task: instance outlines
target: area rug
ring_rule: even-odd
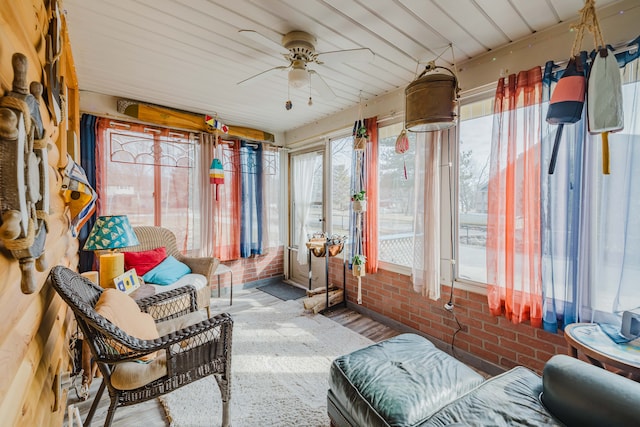
[[[266,285],[256,288],[282,300],[294,300],[306,296],[306,291],[303,289],[286,283],[280,282],[270,284]]]
[[[230,411],[233,427],[256,426],[307,426],[311,427],[330,426],[326,410],[329,368],[333,360],[338,356],[369,345],[373,342],[323,316],[305,313],[300,301],[283,301],[269,306],[257,306],[232,314],[234,321],[232,349],[232,393]],[[221,426],[221,403],[220,392],[212,376],[186,386],[160,398],[172,427]]]

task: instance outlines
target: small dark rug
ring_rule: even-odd
[[[257,287],[257,289],[274,296],[284,301],[289,300],[294,300],[306,296],[306,292],[305,290],[289,284],[282,282],[279,282]]]

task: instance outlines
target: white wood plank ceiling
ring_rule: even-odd
[[[398,88],[404,87],[414,79],[422,64],[441,55],[438,65],[462,61],[524,37],[560,22],[574,19],[584,3],[580,0],[64,0],[62,6],[67,18],[80,89],[205,114],[217,114],[223,122],[233,125],[252,127],[271,132],[283,132],[300,127]],[[309,64],[335,93],[335,97],[322,98],[312,87],[313,106],[307,105],[310,92],[309,87],[288,88],[287,70],[272,73],[241,86],[236,83],[263,71],[276,67],[290,65],[279,50],[283,35],[294,30],[306,31],[316,37],[316,52],[368,48],[375,54],[371,62],[356,62],[349,58],[343,63]],[[272,43],[256,43],[238,30],[252,30],[270,39]],[[598,0],[598,8],[616,1]],[[294,107],[287,111],[284,104],[290,98]]]

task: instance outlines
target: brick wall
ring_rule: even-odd
[[[248,283],[273,277],[282,276],[284,273],[284,246],[267,249],[265,254],[248,258],[242,258],[238,260],[222,262],[232,269],[234,287],[244,283]],[[220,276],[221,288],[229,287],[230,282],[230,274],[224,274]],[[217,287],[217,276],[211,286]]]
[[[546,361],[555,354],[567,354],[567,345],[562,334],[552,334],[525,324],[515,325],[505,318],[492,316],[489,312],[486,296],[454,288],[454,312],[463,329],[455,337],[455,348],[465,351],[503,369],[509,369],[517,365],[522,365],[540,373]],[[399,322],[424,334],[450,344],[453,336],[458,326],[451,313],[444,309],[444,304],[449,301],[450,287],[442,285],[440,301],[435,301],[422,296],[414,291],[409,276],[383,270],[374,275],[369,274],[362,279],[362,306],[392,320]],[[342,261],[332,258],[330,268],[330,282],[339,285],[343,284]],[[347,269],[347,300],[355,305],[357,294],[357,280]]]

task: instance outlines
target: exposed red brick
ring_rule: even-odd
[[[479,357],[487,361],[496,364],[500,363],[499,362],[499,356],[495,353],[491,352],[479,347],[470,345],[469,347],[469,351]]]
[[[491,334],[497,335],[501,337],[504,337],[515,342],[516,338],[516,333],[513,331],[493,325],[485,323],[483,327],[485,331]]]
[[[469,334],[484,341],[489,342],[496,344],[499,342],[499,337],[493,334],[488,333],[483,330],[474,328],[469,330]]]
[[[546,363],[550,358],[559,353],[547,353],[543,351],[536,351],[536,359],[538,359]]]
[[[504,357],[500,357],[500,359],[499,364],[506,369],[511,369],[519,365],[518,364],[518,363],[513,360]]]
[[[508,348],[503,346],[497,345],[488,342],[484,342],[484,347],[485,349],[497,354],[502,357],[506,357],[507,359],[514,360],[516,359],[517,353]]]
[[[484,341],[480,338],[473,335],[473,333],[469,334],[468,333],[460,332],[456,337],[456,342],[460,342],[458,341],[464,342],[470,345],[473,345],[478,347],[482,347]]]
[[[518,334],[517,339],[518,342],[526,346],[529,346],[536,350],[543,351],[550,353],[555,353],[556,349],[554,344],[538,339],[530,337],[526,335]]]
[[[525,356],[519,355],[517,359],[518,364],[523,365],[535,371],[540,375],[544,366],[545,362],[538,359]]]
[[[536,332],[536,337],[542,340],[548,341],[553,343],[558,346],[562,346],[567,347],[567,342],[565,338],[564,333],[561,332],[557,334],[548,332],[539,328]]]
[[[500,344],[511,349],[516,352],[530,357],[535,357],[535,348],[521,344],[517,342],[509,340],[505,338],[500,338]]]

